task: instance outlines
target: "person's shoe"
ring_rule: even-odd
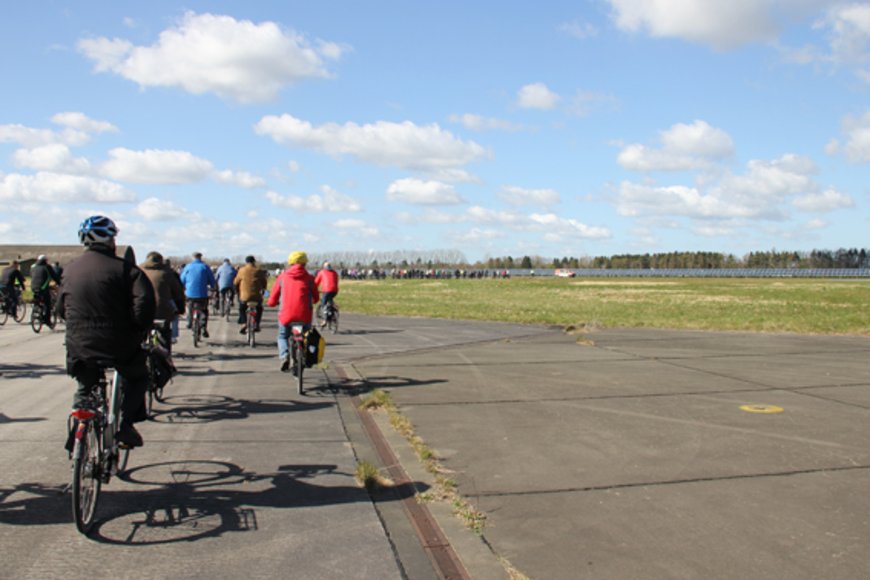
[[[124,445],[131,448],[140,447],[143,445],[143,440],[141,436],[132,424],[122,421],[117,437],[119,442]]]
[[[254,331],[256,332],[254,333],[259,332],[260,332],[260,327],[258,326],[256,326]]]
[[[247,333],[247,328],[246,326],[242,326],[241,328],[240,326],[239,334],[244,335]]]
[[[290,361],[289,356],[285,356],[287,357],[284,357],[280,368],[281,372],[288,372],[288,371],[290,367]]]
[[[328,321],[325,320],[321,321],[320,325],[321,327],[325,327],[327,323],[327,322]]]
[[[207,329],[204,328],[202,331],[202,334],[204,338],[208,338],[210,337]]]

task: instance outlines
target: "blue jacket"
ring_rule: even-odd
[[[185,287],[186,298],[193,299],[209,298],[209,288],[216,285],[215,279],[210,267],[201,261],[195,259],[194,261],[186,265],[181,274],[181,280]]]
[[[236,278],[237,273],[236,269],[228,262],[224,262],[217,270],[217,283],[220,290],[228,289],[233,287],[235,276]]]

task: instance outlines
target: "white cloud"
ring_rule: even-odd
[[[582,40],[596,36],[598,32],[597,28],[589,23],[576,20],[559,25],[558,30],[569,35]]]
[[[529,219],[533,226],[532,230],[544,232],[544,238],[548,241],[557,242],[567,237],[573,238],[594,239],[608,238],[611,234],[609,228],[589,226],[571,218],[562,217],[552,213],[542,214],[536,214],[529,215]]]
[[[523,125],[501,119],[481,116],[481,115],[467,113],[460,115],[454,114],[449,117],[449,122],[460,124],[466,128],[473,131],[503,130],[506,131],[518,131],[523,129]]]
[[[525,85],[518,91],[517,100],[517,106],[524,108],[548,110],[553,109],[557,104],[561,98],[559,95],[553,92],[543,83],[535,83]]]
[[[407,178],[394,181],[387,189],[387,200],[423,205],[455,205],[464,203],[464,199],[457,193],[452,185],[433,180],[425,181],[414,178]]]
[[[742,175],[725,174],[718,181],[707,184],[705,188],[678,185],[662,186],[622,182],[617,195],[617,210],[623,216],[677,216],[695,219],[714,219],[719,220],[733,218],[779,220],[787,216],[786,202],[791,199],[794,206],[807,211],[827,211],[853,205],[851,197],[831,189],[823,191],[821,187],[813,178],[817,168],[808,158],[795,155],[785,155],[773,161],[755,160],[748,162],[746,172]]]
[[[279,116],[265,116],[255,126],[255,131],[261,135],[267,135],[277,142],[314,149],[334,156],[350,155],[362,161],[373,164],[428,171],[455,168],[488,156],[486,150],[475,142],[464,142],[436,124],[419,126],[411,122],[396,123],[383,121],[365,125],[349,122],[342,125],[327,123],[316,127],[288,114]]]
[[[62,112],[54,115],[51,119],[54,123],[87,133],[117,132],[118,128],[106,121],[100,121],[92,119],[80,112]]]
[[[74,146],[85,144],[90,140],[90,136],[85,132],[73,129],[69,129],[59,132],[48,129],[37,129],[18,124],[0,125],[0,142],[15,143],[27,148],[32,148],[59,143]]]
[[[851,162],[856,163],[870,163],[870,109],[862,115],[858,117],[848,116],[842,120],[842,129],[847,141],[843,144],[836,140],[832,140],[827,146],[826,151],[830,154],[844,153]]]
[[[132,202],[136,197],[134,193],[119,184],[110,181],[89,177],[42,171],[32,175],[12,174],[0,175],[0,199],[5,200],[52,203],[75,202],[92,202],[109,203]]]
[[[827,189],[820,192],[811,193],[797,197],[793,202],[794,206],[801,210],[812,212],[825,212],[854,206],[854,200],[848,195],[833,189]]]
[[[661,148],[650,148],[641,144],[632,144],[625,147],[618,155],[618,163],[626,169],[637,171],[672,171],[702,168],[709,166],[711,162],[726,158],[734,153],[734,143],[725,131],[711,126],[703,120],[697,120],[690,125],[684,124],[675,124],[669,129],[660,133]]]
[[[356,236],[360,236],[370,238],[379,237],[380,235],[379,229],[375,226],[368,224],[362,220],[354,219],[342,219],[336,221],[333,225],[336,229],[345,231],[351,233]]]
[[[870,44],[870,5],[863,3],[853,3],[849,4],[838,4],[829,11],[825,21],[821,26],[827,27],[831,32],[831,53],[834,63],[866,65],[870,56],[868,52],[868,44]]]
[[[171,201],[167,200],[162,200],[155,197],[151,197],[144,200],[135,207],[134,213],[147,221],[170,221],[198,219],[198,215],[185,209]]]
[[[353,198],[340,192],[324,184],[321,188],[322,195],[313,194],[305,197],[299,196],[283,196],[273,191],[267,191],[266,198],[274,205],[305,212],[320,213],[329,212],[333,213],[350,212],[358,212],[362,210],[360,203]]]
[[[778,0],[609,0],[613,10],[613,18],[618,28],[630,32],[646,31],[652,37],[675,38],[709,45],[717,49],[731,49],[746,43],[773,40],[787,23],[822,7],[834,4],[833,0],[792,0],[785,2]]]
[[[287,85],[309,78],[321,78],[329,76],[324,60],[339,58],[344,50],[339,44],[326,42],[311,43],[303,35],[282,28],[274,22],[255,23],[248,20],[237,20],[229,16],[188,12],[176,25],[161,32],[156,43],[149,46],[135,46],[129,41],[104,37],[80,40],[77,46],[79,51],[94,62],[96,72],[112,72],[143,86],[176,86],[195,94],[212,92],[224,98],[246,103],[271,100]]]
[[[215,173],[215,179],[220,182],[237,186],[248,189],[263,188],[267,185],[264,179],[258,176],[245,172],[237,172],[229,170],[223,170]]]
[[[548,207],[557,204],[561,201],[560,194],[556,191],[552,189],[531,189],[514,186],[504,186],[497,194],[500,199],[512,205],[532,205]]]
[[[192,183],[206,179],[212,174],[213,166],[209,161],[197,157],[186,151],[162,150],[153,150],[135,151],[124,148],[116,148],[109,151],[110,160],[104,163],[100,169],[103,174],[116,180],[137,183],[172,184]]]
[[[91,165],[87,159],[74,157],[68,146],[58,143],[35,147],[31,149],[19,149],[13,155],[13,161],[18,166],[43,171],[76,174],[86,174],[91,172]]]
[[[453,242],[461,244],[477,244],[505,237],[505,233],[501,231],[493,229],[472,228],[464,232],[454,233],[448,236]]]

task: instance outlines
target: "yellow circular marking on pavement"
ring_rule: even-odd
[[[752,413],[771,414],[781,413],[785,410],[781,407],[773,405],[753,404],[749,405],[744,405],[740,406],[741,410]]]

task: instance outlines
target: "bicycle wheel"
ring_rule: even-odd
[[[328,327],[333,334],[337,334],[339,329],[339,314],[337,310],[334,309],[332,319],[328,322]]]
[[[43,324],[42,316],[39,307],[34,307],[31,311],[30,323],[33,331],[38,334],[41,331]]]
[[[248,343],[252,348],[256,346],[255,331],[255,322],[253,318],[248,314],[247,321],[247,339]]]
[[[23,302],[19,302],[15,311],[14,316],[15,321],[19,323],[23,322],[26,314],[27,308],[27,303]]]
[[[303,376],[305,352],[301,344],[297,343],[295,350],[295,354],[296,378],[298,394],[303,395]]]
[[[195,318],[193,324],[193,346],[198,347],[200,341],[201,331],[201,327],[198,318]]]
[[[88,534],[94,522],[94,517],[101,487],[100,472],[100,451],[97,432],[92,422],[85,422],[77,428],[83,431],[77,434],[73,454],[72,499],[73,503],[73,514],[77,529],[83,534]]]

